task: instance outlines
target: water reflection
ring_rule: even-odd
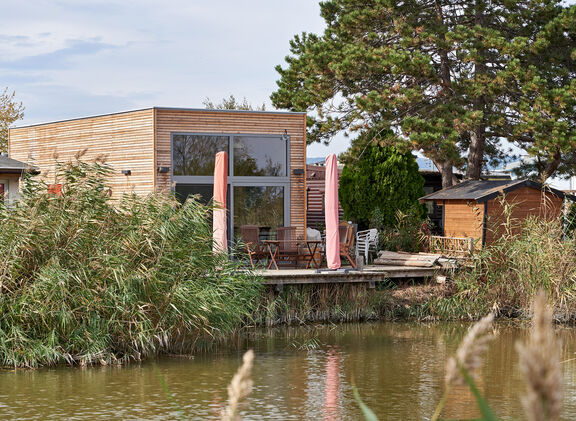
[[[323,410],[323,419],[327,421],[334,421],[340,419],[339,405],[340,373],[340,353],[335,349],[333,348],[328,351],[326,359],[326,377],[325,394]]]
[[[361,414],[353,398],[352,385],[357,387],[365,403],[371,407],[381,420],[428,420],[443,392],[444,361],[454,351],[469,325],[456,323],[444,324],[378,323],[361,325],[323,326],[259,330],[237,339],[234,348],[198,355],[193,358],[168,358],[140,365],[134,364],[126,367],[64,368],[29,371],[0,371],[0,418],[28,420],[39,419],[176,419],[179,413],[162,388],[159,374],[163,378],[179,408],[193,420],[216,419],[226,400],[226,386],[240,364],[244,349],[255,348],[256,356],[253,374],[254,390],[242,413],[245,420],[275,419],[282,420],[361,420]],[[500,326],[486,356],[486,364],[481,368],[478,384],[497,414],[504,419],[523,419],[519,398],[525,390],[519,373],[515,342],[525,338],[527,331],[520,326]],[[563,345],[566,397],[564,420],[576,418],[576,361],[575,330],[560,329]],[[478,417],[475,402],[466,387],[452,391],[442,417],[453,419]],[[302,346],[310,343],[321,344],[313,347]]]

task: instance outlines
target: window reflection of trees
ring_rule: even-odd
[[[282,176],[286,176],[286,146],[284,141],[280,138],[259,138],[237,137],[234,140],[234,175],[239,176],[271,176],[275,177]]]
[[[197,135],[175,135],[173,138],[173,147],[174,175],[178,176],[189,175],[213,175],[216,152],[228,151],[228,146],[229,138],[225,136]]]
[[[278,226],[282,226],[284,222],[284,187],[239,186],[234,189],[234,221],[236,230],[243,225],[257,225],[261,227],[267,227],[274,228]]]

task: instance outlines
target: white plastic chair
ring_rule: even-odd
[[[356,256],[364,255],[365,263],[368,264],[369,253],[371,250],[375,252],[377,251],[378,241],[378,229],[370,229],[368,230],[358,231],[356,235]]]

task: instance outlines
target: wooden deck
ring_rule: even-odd
[[[299,269],[263,270],[258,272],[264,279],[266,285],[275,285],[322,284],[359,283],[367,283],[373,288],[377,282],[383,282],[391,279],[406,278],[427,278],[442,274],[442,269],[436,268],[429,268],[398,266],[365,266],[362,271],[355,271],[350,268],[348,272],[342,271],[323,271],[319,273],[314,269]]]

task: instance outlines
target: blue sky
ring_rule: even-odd
[[[277,74],[273,66],[283,63],[292,37],[303,31],[320,33],[324,27],[317,0],[266,1],[262,0],[232,1],[165,0],[160,2],[148,0],[101,1],[89,0],[19,0],[2,2],[2,25],[0,29],[0,89],[7,85],[25,105],[25,118],[16,125],[30,124],[154,106],[203,108],[203,100],[208,97],[215,102],[231,94],[255,104],[265,103],[271,109],[269,96],[276,86]],[[308,149],[309,156],[323,156],[330,152],[340,152],[346,149],[349,140],[338,137],[330,147],[314,145]]]

